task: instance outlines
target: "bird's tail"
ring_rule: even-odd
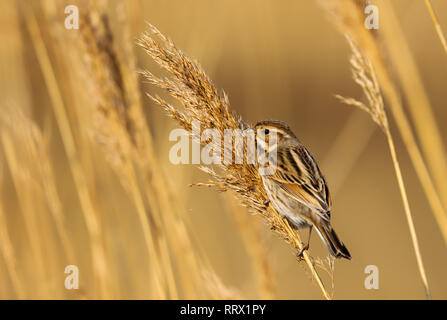
[[[350,260],[351,256],[348,250],[338,237],[334,230],[328,221],[320,220],[319,222],[314,224],[315,227],[327,248],[332,255],[337,258],[345,258]]]

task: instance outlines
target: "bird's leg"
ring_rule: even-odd
[[[307,243],[302,243],[302,247],[301,248],[297,254],[297,257],[301,260],[303,257],[304,250],[305,251],[309,249],[309,247],[313,226],[310,226],[309,229],[309,231]]]

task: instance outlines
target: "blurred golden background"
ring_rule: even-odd
[[[86,1],[40,0],[4,0],[0,5],[1,39],[0,43],[1,167],[1,212],[0,298],[65,299],[102,298],[144,299],[151,298],[229,298],[320,299],[321,294],[291,248],[266,227],[261,219],[240,206],[230,195],[206,188],[190,187],[191,183],[207,181],[208,177],[194,165],[172,165],[169,160],[169,132],[177,126],[143,92],[165,94],[140,80],[134,82],[151,135],[154,159],[158,164],[156,176],[164,181],[161,188],[169,188],[168,195],[162,196],[141,177],[142,169],[130,170],[133,180],[124,182],[114,166],[123,159],[111,159],[104,141],[94,133],[98,120],[92,110],[101,98],[91,90],[93,79],[85,62],[90,51],[81,20],[79,30],[64,29],[65,5],[76,4],[82,16]],[[177,47],[199,61],[218,89],[223,89],[229,96],[232,108],[251,124],[266,118],[287,121],[296,134],[315,155],[328,182],[333,198],[332,224],[352,254],[352,261],[335,261],[335,299],[424,299],[424,292],[385,135],[363,111],[340,103],[333,95],[362,97],[362,93],[351,77],[348,44],[316,1],[251,1],[110,0],[96,2],[100,12],[107,16],[114,47],[131,78],[136,75],[136,68],[164,74],[135,43],[149,21],[174,41]],[[416,63],[444,143],[447,133],[443,122],[447,117],[446,100],[447,58],[423,0],[391,0],[392,5]],[[388,113],[432,295],[436,299],[447,299],[447,259],[445,243],[391,114]],[[79,290],[65,290],[66,265],[79,266]],[[368,264],[379,268],[379,290],[366,290],[364,284]],[[440,25],[447,30],[447,2],[432,0]],[[310,248],[312,255],[324,258],[328,252],[314,233]],[[143,211],[153,232],[161,235],[154,240],[145,239]],[[167,202],[171,202],[172,220],[163,218]],[[184,238],[198,257],[185,254]],[[172,273],[157,285],[157,272]],[[168,295],[159,295],[156,287],[170,287]],[[185,278],[196,273],[200,276],[188,284]],[[147,242],[155,246],[156,254],[148,252]],[[162,221],[158,231],[154,210]],[[446,154],[438,154],[445,162]]]

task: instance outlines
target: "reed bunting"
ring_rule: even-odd
[[[308,249],[312,228],[315,228],[332,256],[339,258],[351,259],[350,253],[337,236],[330,223],[331,200],[327,184],[313,156],[294,134],[286,123],[275,120],[268,120],[257,123],[254,129],[256,136],[257,148],[268,154],[276,153],[276,159],[275,170],[268,174],[260,173],[271,204],[281,214],[286,217],[292,226],[297,229],[309,227],[309,237],[307,242],[297,256],[301,256],[303,251]]]

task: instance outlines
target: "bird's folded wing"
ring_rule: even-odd
[[[330,195],[325,181],[314,159],[308,151],[302,146],[295,148],[289,148],[278,151],[278,165],[274,174],[268,177],[277,181],[283,190],[289,194],[293,198],[321,214],[322,218],[326,219],[330,219]]]

